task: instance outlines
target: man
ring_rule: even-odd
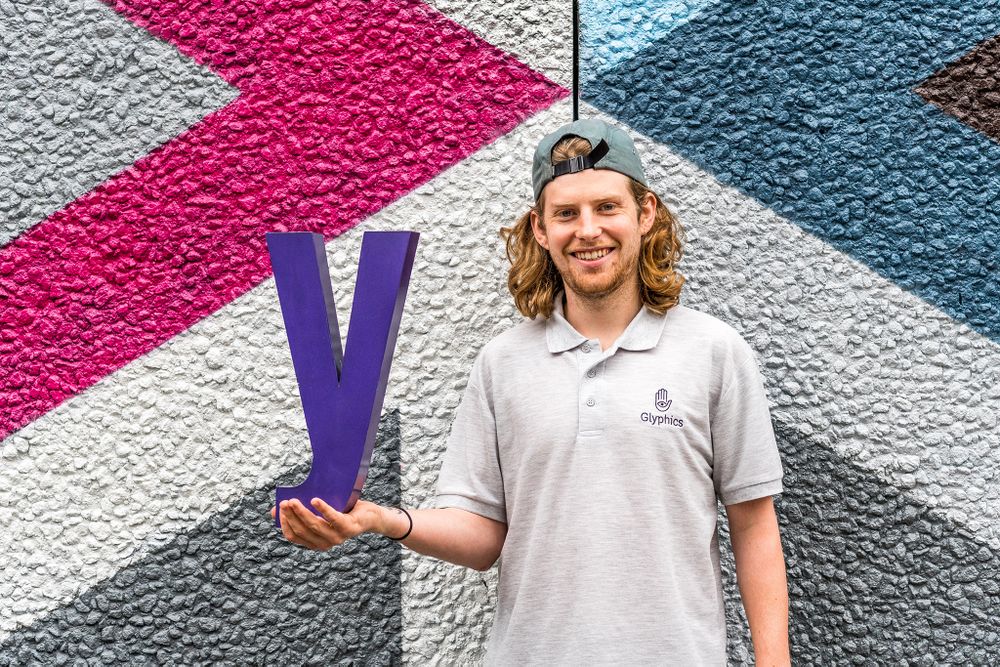
[[[314,499],[324,521],[296,500],[282,504],[282,531],[290,541],[323,550],[365,531],[400,539],[413,550],[483,571],[500,559],[498,602],[486,658],[490,664],[725,664],[726,635],[716,525],[718,500],[726,506],[741,592],[759,665],[789,665],[785,569],[771,495],[781,492],[781,469],[759,373],[751,350],[733,329],[713,318],[678,305],[684,279],[675,269],[681,254],[681,228],[649,187],[633,143],[625,133],[598,120],[581,120],[560,128],[540,142],[533,161],[534,207],[504,233],[511,266],[508,283],[518,307],[529,319],[486,344],[477,358],[454,423],[438,484],[438,509],[403,511],[361,501],[345,515]]]

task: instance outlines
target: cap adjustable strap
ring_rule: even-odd
[[[609,146],[603,138],[594,149],[587,155],[576,156],[553,164],[553,177],[557,177],[563,175],[577,172],[594,167],[609,151]]]

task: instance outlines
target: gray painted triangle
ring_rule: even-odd
[[[217,664],[320,665],[341,664],[398,665],[402,658],[401,546],[375,534],[362,536],[328,552],[313,552],[287,543],[267,516],[275,494],[271,484],[214,515],[69,602],[0,642],[0,666],[43,664]],[[383,416],[363,497],[384,504],[399,505],[400,497],[398,412]],[[307,467],[288,472],[278,483],[291,484],[306,477]]]
[[[789,580],[792,663],[798,665],[993,665],[1000,664],[1000,635],[995,617],[1000,606],[1000,556],[970,531],[922,505],[909,494],[890,485],[874,473],[842,457],[790,426],[774,423],[785,467],[785,491],[777,503]],[[730,642],[730,665],[752,664],[752,650],[735,583],[727,530],[723,530],[724,557]]]
[[[23,0],[0,0],[0,107],[0,247],[18,235],[235,98],[239,92],[209,70],[180,54],[175,47],[158,39],[119,15],[99,0],[54,0],[45,4]]]

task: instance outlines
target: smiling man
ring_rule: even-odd
[[[504,233],[511,266],[508,283],[518,309],[529,319],[486,344],[477,358],[454,423],[438,484],[437,509],[403,511],[361,501],[345,515],[316,500],[324,521],[295,500],[282,504],[282,528],[288,540],[323,550],[367,530],[398,539],[413,550],[480,570],[500,561],[498,603],[486,656],[489,664],[618,664],[725,665],[726,633],[717,532],[718,502],[727,509],[742,599],[750,623],[757,665],[789,665],[785,568],[771,495],[781,492],[782,471],[759,372],[751,349],[730,326],[679,304],[684,279],[675,268],[681,256],[681,227],[649,187],[633,141],[622,131],[598,120],[581,120],[545,136],[535,152],[532,176],[536,204]]]

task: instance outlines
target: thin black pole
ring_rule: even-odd
[[[579,13],[578,0],[573,0],[572,6],[573,22],[573,121],[579,120]]]

